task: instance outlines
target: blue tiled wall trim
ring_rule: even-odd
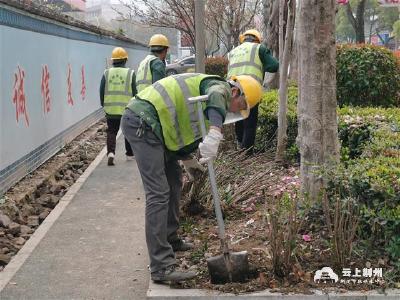
[[[0,196],[5,193],[8,189],[21,179],[36,169],[60,150],[67,144],[89,127],[104,117],[103,109],[99,109],[80,121],[63,131],[15,162],[0,171]]]

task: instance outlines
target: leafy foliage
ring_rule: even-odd
[[[393,35],[398,39],[400,39],[400,20],[396,21],[393,25]]]
[[[339,46],[337,50],[337,95],[339,105],[372,106],[382,106],[386,107],[400,104],[399,89],[400,91],[400,66],[393,53],[385,48],[367,45],[346,45],[344,46]]]
[[[329,199],[339,199],[340,203],[349,199],[354,199],[360,215],[358,226],[358,237],[372,245],[382,247],[391,256],[392,262],[400,258],[400,246],[398,237],[400,230],[400,108],[364,107],[354,107],[346,106],[338,109],[338,127],[341,144],[341,164],[333,165],[330,170],[324,170],[324,177],[329,184],[327,189]],[[278,100],[278,91],[270,91],[265,94],[260,105],[260,110],[256,144],[257,150],[262,150],[275,147],[276,143]],[[288,106],[288,154],[298,157],[298,150],[295,143],[297,132],[297,117],[296,112],[297,90],[294,86],[289,89]]]
[[[336,15],[336,37],[339,42],[355,42],[356,38],[356,34],[354,26],[356,25],[351,15],[356,15],[356,17],[362,19],[358,24],[365,24],[365,34],[368,34],[365,39],[370,40],[372,35],[378,34],[388,30],[392,30],[392,26],[399,18],[399,11],[394,7],[380,7],[377,0],[368,0],[364,1],[364,9],[358,10],[360,6],[361,0],[351,0],[348,9],[347,5],[339,5],[337,14]],[[350,14],[347,12],[350,7]]]
[[[342,156],[342,165],[333,169],[332,173],[328,177],[330,181],[330,190],[340,191],[340,197],[352,197],[358,200],[361,216],[359,232],[360,237],[384,247],[392,255],[392,259],[400,259],[400,254],[395,251],[400,245],[395,246],[393,238],[400,232],[400,109],[396,108],[387,109],[379,108],[347,108],[340,109],[340,117],[339,128],[347,128],[347,141],[355,141],[351,143],[342,143],[343,151],[354,155]]]
[[[259,117],[255,148],[258,151],[275,148],[276,144],[276,139],[278,119],[278,90],[272,90],[265,93],[259,106]],[[297,99],[297,87],[291,86],[288,90],[288,111],[287,115],[288,123],[288,142],[287,147],[290,148],[295,147],[295,141],[297,134],[297,115],[296,111]]]

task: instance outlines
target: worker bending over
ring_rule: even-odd
[[[258,103],[261,97],[262,87],[256,80],[249,76],[235,76],[226,81],[217,76],[194,73],[188,73],[166,77],[140,92],[136,97],[131,100],[122,118],[122,130],[132,147],[142,179],[146,196],[145,225],[147,247],[150,259],[151,279],[156,282],[163,281],[180,281],[192,278],[196,275],[191,272],[184,272],[176,269],[175,251],[183,251],[192,249],[192,245],[181,239],[177,233],[179,226],[179,203],[181,198],[182,178],[182,170],[177,160],[182,160],[185,169],[189,172],[203,168],[191,154],[199,148],[202,161],[208,161],[216,158],[219,145],[223,137],[222,132],[222,125],[248,116],[250,109]],[[203,111],[205,116],[209,121],[208,133],[203,141],[197,112],[197,105],[188,101],[189,97],[208,95],[208,101],[203,104]]]

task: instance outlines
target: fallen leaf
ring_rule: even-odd
[[[250,212],[253,211],[253,207],[249,206],[251,207],[247,207],[243,209],[242,210],[242,211],[246,212]]]
[[[253,219],[251,219],[247,221],[245,225],[246,226],[248,226],[254,223],[256,221]]]

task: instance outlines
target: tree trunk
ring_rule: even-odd
[[[288,68],[292,50],[292,39],[294,28],[296,0],[289,0],[288,7],[288,13],[286,31],[285,41],[279,41],[285,46],[279,49],[281,53],[282,51],[282,56],[280,58],[280,72],[279,95],[278,129],[277,146],[276,154],[275,159],[278,162],[284,160],[285,152],[287,144],[287,106],[288,98],[287,100],[288,86]],[[281,26],[283,27],[283,23]],[[283,20],[283,14],[282,17]]]
[[[356,42],[359,43],[365,43],[365,39],[364,20],[365,8],[366,4],[366,0],[361,0],[357,7],[356,16],[356,24],[357,24],[355,29],[356,33]]]
[[[297,85],[299,75],[298,74],[298,60],[297,33],[297,29],[296,22],[298,22],[299,7],[298,6],[296,1],[295,17],[294,15],[295,20],[293,32],[293,38],[292,36],[293,43],[292,47],[291,60],[289,64],[290,68],[289,69],[289,80],[295,81]]]
[[[339,149],[337,119],[336,106],[336,59],[335,34],[335,14],[336,0],[304,0],[299,2],[300,7],[298,25],[299,84],[298,115],[298,136],[297,141],[299,146],[301,158],[301,165],[300,170],[302,191],[312,199],[317,199],[320,195],[321,190],[324,185],[323,179],[315,173],[318,169],[339,159]]]
[[[283,59],[284,43],[284,31],[285,25],[284,12],[285,4],[286,0],[279,0],[279,60],[282,64]],[[281,67],[279,72],[280,72],[282,68]]]
[[[262,33],[265,38],[267,35],[267,28],[270,16],[270,8],[272,4],[272,1],[270,0],[263,0],[262,3],[263,24],[263,31]]]
[[[356,16],[353,15],[353,12],[349,3],[346,4],[346,12],[351,25],[354,28],[356,36],[356,42],[359,43],[365,43],[364,19],[365,12],[366,0],[360,0],[360,1],[357,6],[356,11]]]
[[[269,11],[266,13],[269,17],[268,20],[264,19],[266,30],[266,34],[264,42],[269,49],[271,49],[272,53],[275,57],[279,57],[279,25],[278,27],[279,21],[279,0],[269,0],[269,5],[263,6]],[[273,73],[272,75],[266,76],[264,84],[269,88],[275,89],[279,87],[279,77],[277,73]]]

